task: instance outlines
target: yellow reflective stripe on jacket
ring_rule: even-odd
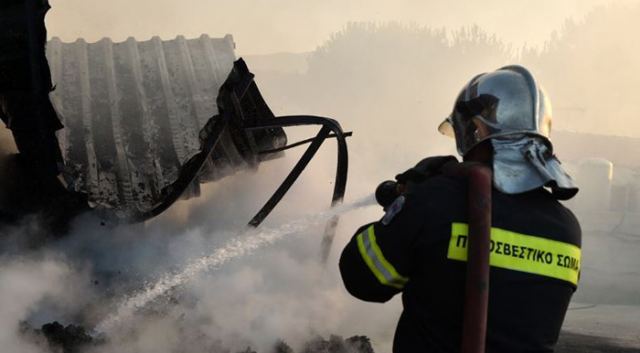
[[[373,225],[372,225],[357,236],[357,242],[358,248],[363,259],[380,283],[400,289],[408,282],[408,278],[401,276],[391,264],[387,261],[377,243]]]
[[[580,271],[581,251],[579,247],[572,244],[514,232],[498,228],[491,228],[491,245],[490,262],[491,266],[545,276],[567,281],[577,286]],[[463,223],[453,223],[447,258],[454,260],[467,261],[468,225]]]

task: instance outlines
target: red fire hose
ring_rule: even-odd
[[[485,353],[487,325],[489,287],[490,257],[490,238],[492,211],[492,172],[490,168],[479,164],[471,164],[463,168],[468,180],[469,231],[468,238],[468,254],[466,280],[466,287],[464,307],[464,315],[461,353]]]
[[[490,239],[492,212],[492,170],[486,165],[475,162],[466,162],[460,163],[456,161],[446,163],[442,167],[443,173],[447,175],[467,178],[468,184],[468,246],[463,325],[461,353],[485,353],[486,342],[489,290],[490,258]],[[397,196],[397,183],[393,181],[387,181],[380,184],[376,190],[376,199],[380,205],[387,207]]]

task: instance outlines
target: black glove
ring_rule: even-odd
[[[375,197],[377,202],[385,209],[394,202],[397,197],[400,196],[400,191],[398,188],[398,184],[396,181],[388,180],[383,182],[376,188]]]
[[[456,157],[450,155],[448,156],[439,156],[429,157],[422,160],[414,167],[396,176],[396,179],[399,184],[407,184],[408,182],[419,183],[425,181],[426,179],[435,175],[441,174],[442,169],[446,164],[453,163],[458,163]]]
[[[457,159],[453,156],[435,156],[426,158],[421,161],[414,167],[395,177],[397,181],[388,180],[383,182],[376,188],[375,197],[377,202],[385,209],[394,202],[396,198],[402,194],[406,188],[405,187],[408,182],[417,183],[423,182],[428,178],[435,175],[441,174],[442,168],[449,163],[458,163]]]

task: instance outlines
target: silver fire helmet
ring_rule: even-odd
[[[552,114],[551,105],[543,90],[528,70],[521,66],[514,65],[501,68],[493,72],[477,75],[463,88],[456,100],[452,114],[438,127],[441,133],[455,137],[458,151],[463,156],[483,141],[490,140],[494,149],[494,184],[497,189],[508,194],[516,194],[532,190],[544,186],[550,188],[555,196],[560,199],[569,199],[577,193],[578,189],[568,174],[563,170],[553,152],[553,147],[549,137],[551,128]]]

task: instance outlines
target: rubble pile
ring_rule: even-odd
[[[24,322],[22,328],[22,334],[30,340],[40,346],[45,347],[53,353],[80,353],[89,347],[98,345],[104,341],[93,337],[81,326],[71,325],[64,326],[57,321],[43,325],[40,329],[34,329]]]
[[[326,340],[321,337],[317,337],[307,342],[300,353],[374,353],[374,352],[369,339],[364,336],[355,336],[345,340],[339,336],[332,335],[329,340]],[[277,351],[274,353],[281,353]]]
[[[52,353],[88,353],[93,348],[108,344],[108,339],[103,337],[93,337],[83,326],[71,325],[64,326],[57,321],[43,325],[39,330],[33,328],[23,323],[22,334],[30,340]],[[206,353],[375,353],[368,337],[364,336],[355,336],[345,339],[341,336],[331,335],[328,339],[318,336],[309,339],[299,351],[295,351],[283,340],[278,340],[269,352],[259,352],[250,347],[238,350],[224,347],[217,341],[207,346]]]
[[[329,339],[327,340],[319,336],[313,338],[303,345],[302,349],[298,353],[375,353],[367,336],[354,336],[345,340],[341,336],[331,335]],[[270,353],[297,353],[284,341],[280,340],[275,344],[273,349]],[[237,353],[259,353],[249,348]]]

